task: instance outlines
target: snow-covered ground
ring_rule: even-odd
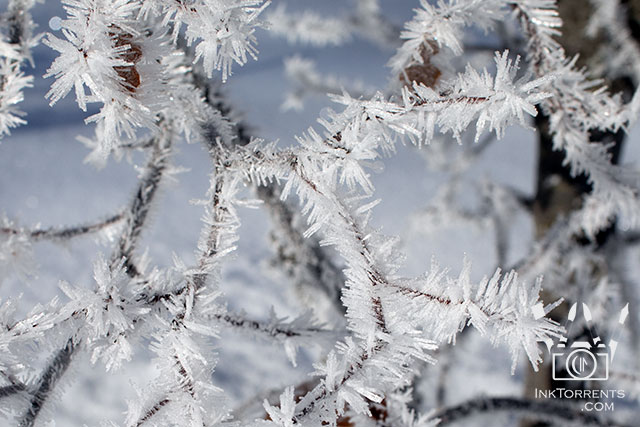
[[[111,160],[102,171],[82,162],[88,151],[75,137],[93,133],[82,121],[88,114],[79,110],[70,96],[51,109],[43,97],[52,81],[41,78],[55,53],[41,45],[35,49],[35,88],[27,90],[23,107],[30,125],[18,128],[0,142],[0,211],[23,226],[72,224],[97,220],[115,212],[129,200],[138,174],[133,166],[142,164],[142,157],[134,157],[131,163]],[[320,72],[361,80],[366,86],[384,89],[390,76],[385,64],[394,51],[382,49],[359,39],[337,48],[293,47],[263,31],[258,31],[259,60],[235,69],[224,90],[253,127],[253,135],[286,145],[295,143],[294,137],[313,125],[323,109],[331,102],[321,95],[307,98],[303,112],[283,111],[279,108],[290,85],[283,74],[285,59],[295,54],[315,60]],[[401,236],[407,257],[406,274],[420,273],[428,268],[432,257],[455,272],[461,268],[464,256],[472,260],[474,277],[491,274],[495,263],[492,232],[459,228],[418,236],[407,228],[412,214],[426,205],[444,181],[442,175],[428,170],[421,154],[414,147],[402,146],[373,180],[382,203],[374,209],[374,222],[388,234]],[[209,159],[200,146],[181,143],[172,164],[190,169],[176,177],[177,181],[163,184],[162,195],[154,207],[150,227],[145,231],[143,245],[156,265],[170,265],[173,253],[191,262],[201,224],[202,207],[189,202],[204,197],[208,185]],[[272,306],[280,316],[298,314],[303,307],[292,295],[284,277],[268,266],[272,253],[268,243],[269,219],[262,210],[243,210],[239,246],[235,260],[226,266],[221,286],[230,307],[262,319],[267,316]],[[85,355],[77,358],[68,373],[56,407],[48,410],[59,426],[96,425],[96,420],[109,419],[120,422],[128,399],[134,397],[135,384],[141,385],[153,375],[153,364],[143,350],[121,372],[106,374],[100,364],[93,366]],[[313,370],[314,351],[301,353],[297,367],[292,367],[281,348],[225,332],[216,342],[220,359],[213,378],[227,394],[233,406],[241,405],[266,391],[298,382]],[[9,277],[0,284],[0,298],[22,294],[20,312],[61,294],[57,284],[61,281],[92,287],[92,264],[99,252],[109,253],[108,236],[80,238],[65,246],[46,242],[35,245],[37,276],[24,279]],[[522,374],[509,375],[509,358],[505,349],[496,349],[474,337],[464,340],[454,363],[460,364],[450,379],[454,393],[448,397],[453,403],[479,394],[518,394]],[[512,128],[502,142],[489,148],[469,173],[479,179],[487,176],[530,194],[533,190],[536,155],[533,132]],[[510,261],[514,261],[525,252],[531,240],[532,226],[525,217],[517,217]],[[410,18],[414,0],[383,1],[388,17],[398,25]],[[345,2],[337,0],[314,1],[296,0],[291,8],[311,6],[322,13],[339,14],[345,10]],[[49,31],[47,23],[51,17],[63,14],[55,0],[35,8],[35,18],[42,31]],[[470,347],[479,357],[464,357]]]

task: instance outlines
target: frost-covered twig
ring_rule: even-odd
[[[67,227],[31,228],[18,227],[6,218],[0,218],[0,278],[7,276],[13,271],[19,278],[23,280],[32,275],[35,264],[33,257],[33,243],[46,240],[64,242],[77,237],[106,230],[110,227],[121,222],[126,215],[122,212],[111,216],[100,222]]]
[[[603,53],[606,59],[602,61],[602,67],[606,71],[602,74],[617,77],[623,72],[628,73],[631,68],[631,73],[637,85],[640,81],[640,47],[637,40],[633,39],[626,15],[632,12],[624,10],[628,7],[619,0],[590,0],[594,10],[586,30],[587,35],[593,38],[597,37],[602,31],[612,42]]]
[[[13,384],[9,385],[0,387],[0,399],[7,397],[12,396],[18,393],[22,392],[26,390],[26,387],[22,384]]]
[[[61,350],[57,351],[52,359],[42,373],[36,384],[30,399],[28,408],[20,420],[18,425],[21,427],[29,427],[33,426],[45,403],[54,389],[57,383],[65,373],[71,362],[73,354],[76,348],[76,344],[72,337]]]
[[[25,235],[31,240],[35,241],[42,240],[66,240],[85,235],[101,231],[121,221],[126,215],[122,212],[112,215],[101,221],[74,226],[64,227],[35,228],[27,229],[4,226],[0,228],[0,233],[11,235]]]
[[[222,80],[225,81],[230,74],[233,62],[243,66],[247,61],[247,56],[257,59],[256,37],[254,33],[256,28],[262,25],[259,17],[266,7],[270,5],[270,0],[247,0],[211,1],[199,0],[186,2],[186,1],[149,0],[144,2],[140,8],[138,17],[152,15],[160,17],[163,24],[171,29],[173,40],[177,40],[183,27],[187,44],[195,46],[195,60],[202,60],[206,74],[210,78],[214,70],[222,70]]]
[[[11,44],[16,45],[23,60],[32,62],[30,50],[36,45],[40,37],[39,35],[34,35],[33,32],[35,25],[32,19],[31,10],[39,0],[8,0],[7,11],[2,18],[7,24],[8,38],[7,42]]]
[[[380,352],[389,357],[392,350],[385,348],[386,344],[382,337],[390,334],[381,299],[376,295],[375,288],[387,283],[386,275],[374,261],[378,256],[373,253],[365,236],[358,228],[358,220],[353,216],[349,209],[331,195],[321,182],[305,174],[305,161],[287,156],[283,162],[290,179],[284,191],[293,186],[297,187],[297,191],[306,206],[304,210],[310,212],[310,218],[312,222],[323,220],[310,228],[315,230],[317,225],[331,225],[327,233],[327,241],[337,246],[348,265],[346,272],[348,289],[343,296],[352,330],[367,343],[360,347],[349,341],[344,348],[346,365],[340,376],[334,379],[336,388],[330,384],[321,384],[308,394],[297,406],[294,417],[299,422],[302,418],[312,415],[330,421],[326,414],[341,413],[341,403],[346,399],[355,407],[362,409],[362,404],[357,394],[345,395],[346,391],[358,381],[367,381],[362,372],[369,358],[380,357]],[[429,341],[418,340],[404,345],[416,345],[415,349],[402,349],[418,357],[425,358],[424,351],[433,348]],[[254,177],[258,183],[264,182],[270,175],[254,167],[250,167],[258,173]],[[328,218],[321,205],[332,210],[333,221]],[[366,310],[351,311],[360,303],[365,303]],[[272,157],[254,153],[248,154],[258,159]],[[362,390],[369,397],[375,399],[376,394],[366,393]]]
[[[23,381],[21,381],[13,375],[7,372],[4,369],[0,371],[0,375],[5,379],[8,384],[0,387],[0,399],[2,399],[23,392],[27,392],[27,387]]]
[[[340,335],[337,331],[324,328],[313,320],[311,311],[291,320],[279,319],[273,313],[271,320],[267,322],[249,319],[241,314],[228,312],[209,315],[211,319],[221,326],[234,331],[246,333],[261,339],[282,344],[290,361],[295,365],[297,348],[302,345],[314,345],[324,348],[333,344]]]
[[[265,322],[249,319],[237,313],[226,312],[222,314],[214,314],[209,316],[225,327],[242,329],[250,333],[254,333],[259,336],[268,336],[280,340],[295,338],[314,337],[329,333],[333,335],[333,332],[318,326],[312,326],[300,327],[295,325],[299,323],[302,324],[311,321],[307,316],[284,322],[281,320],[275,319],[270,322]]]
[[[21,68],[22,62],[31,61],[30,49],[37,44],[39,37],[32,34],[34,24],[31,17],[30,10],[35,4],[35,0],[9,0],[6,13],[0,16],[0,22],[6,23],[7,35],[0,31],[0,140],[5,135],[9,134],[10,129],[27,122],[21,117],[25,114],[15,106],[24,100],[23,90],[33,85],[33,76],[25,76]]]
[[[405,69],[414,64],[424,64],[425,49],[429,55],[436,53],[435,46],[439,48],[448,48],[456,55],[460,55],[462,51],[462,28],[471,23],[485,29],[491,28],[496,21],[504,15],[504,2],[500,0],[452,0],[442,1],[432,4],[426,0],[420,0],[421,9],[415,9],[414,18],[405,25],[405,29],[400,35],[404,42],[389,63],[395,75],[402,75]]]
[[[301,400],[290,415],[297,422],[307,419],[332,422],[331,414],[342,414],[345,402],[358,414],[368,410],[363,398],[379,402],[386,389],[403,382],[411,369],[405,364],[412,358],[431,360],[426,352],[435,348],[430,340],[425,340],[417,328],[425,328],[434,317],[441,320],[427,329],[438,340],[451,340],[461,325],[470,321],[483,332],[492,321],[502,330],[498,335],[510,345],[514,362],[522,344],[534,367],[539,361],[539,351],[533,342],[557,335],[560,329],[551,323],[535,321],[526,305],[536,305],[540,284],[528,289],[517,284],[513,272],[502,279],[499,272],[479,285],[475,299],[469,300],[472,291],[466,268],[454,288],[465,289],[465,297],[442,294],[442,282],[449,280],[436,267],[426,277],[408,281],[393,277],[396,262],[392,244],[388,242],[380,248],[380,237],[366,231],[366,218],[372,205],[368,204],[357,209],[345,205],[333,192],[321,176],[328,176],[322,169],[322,162],[315,164],[311,153],[304,150],[297,155],[293,152],[258,151],[257,147],[247,147],[247,151],[226,166],[261,184],[272,179],[286,179],[284,194],[295,189],[309,218],[309,233],[322,229],[326,243],[335,245],[347,264],[347,288],[343,296],[350,328],[361,343],[350,340],[338,346],[341,357],[331,354],[327,365],[318,370],[326,379]],[[379,371],[375,385],[370,381],[380,360],[384,360],[389,371],[385,376]],[[511,306],[517,299],[523,312],[512,318]],[[511,308],[503,312],[488,301],[499,301]],[[424,303],[434,303],[433,311],[424,311]],[[394,308],[402,306],[402,316],[398,317]],[[524,289],[530,296],[522,300]]]
[[[113,255],[114,261],[119,256],[118,264],[125,256],[132,254],[147,216],[168,160],[168,148],[156,140],[156,147],[153,151],[147,166],[146,172],[141,179],[133,198],[125,213],[111,217],[120,220],[126,217],[126,224],[122,231],[116,250]],[[56,313],[44,313],[30,316],[23,320],[5,326],[8,332],[14,331],[15,336],[30,334],[53,327],[55,322],[67,320],[68,317],[58,318]],[[54,229],[38,230],[31,231],[41,238],[47,237],[58,238],[61,232],[63,236],[76,235],[81,232],[84,228],[73,228],[58,230]],[[10,226],[6,226],[2,228],[7,234],[22,236],[28,233]],[[134,277],[137,271],[131,259],[132,270],[127,272]],[[107,223],[100,223],[86,228],[103,227]],[[53,323],[47,317],[57,320]],[[53,306],[56,306],[55,300]]]
[[[122,272],[123,263],[129,259],[122,257],[131,256],[145,221],[152,201],[165,168],[168,154],[168,143],[171,138],[170,133],[158,139],[151,155],[146,173],[140,180],[138,189],[127,211],[127,221],[113,255],[114,261],[119,254],[122,261],[109,267],[105,264],[101,267],[104,274],[96,275],[97,280],[110,280],[113,274],[117,275],[118,269]],[[20,421],[21,425],[32,426],[38,415],[71,361],[73,355],[83,344],[82,334],[77,334],[81,327],[73,332],[63,348],[57,351],[53,358],[43,370],[31,396],[30,405]],[[94,324],[102,319],[91,311],[93,300],[79,298],[66,306],[44,314],[35,315],[23,321],[15,323],[11,329],[16,330],[15,338],[24,339],[24,335],[37,335],[59,324],[73,320],[81,320],[86,316],[88,329],[94,328],[98,331],[109,330],[108,326]],[[99,288],[94,298],[101,298],[99,293],[105,291],[110,292],[111,283],[99,283]],[[76,295],[77,291],[67,285],[66,292],[71,296],[87,296],[81,292]],[[100,336],[87,336],[84,341],[99,341]],[[131,261],[132,270],[126,271],[131,277],[138,273]],[[54,300],[52,308],[57,307]],[[105,309],[100,305],[100,310]]]
[[[344,307],[340,299],[341,295],[340,290],[344,283],[344,276],[340,267],[324,247],[320,246],[316,238],[303,238],[304,226],[296,222],[296,215],[291,206],[281,199],[281,192],[274,182],[256,188],[256,196],[263,201],[272,219],[275,231],[273,236],[277,236],[276,249],[279,255],[283,252],[295,254],[294,258],[285,255],[286,260],[280,259],[281,267],[295,282],[297,286],[319,289],[325,293],[337,312],[344,312]],[[219,88],[212,87],[196,67],[192,72],[192,83],[202,94],[205,109],[211,109],[214,119],[204,128],[202,141],[211,153],[217,151],[216,141],[219,136],[225,147],[245,146],[251,143],[249,127],[240,116],[234,113],[234,109]]]
[[[328,251],[326,247],[321,246],[315,237],[304,238],[304,224],[297,220],[291,207],[281,199],[281,190],[274,183],[257,187],[257,195],[265,204],[271,216],[274,229],[273,237],[277,253],[275,261],[294,282],[298,286],[311,290],[321,290],[327,297],[336,312],[343,313],[345,309],[341,299],[341,290],[345,281],[344,275],[341,268]]]
[[[184,66],[175,57],[175,51],[163,27],[171,27],[174,43],[182,33],[187,44],[195,46],[195,59],[202,59],[204,70],[210,78],[214,69],[222,71],[223,81],[230,75],[232,63],[245,64],[248,56],[257,57],[255,28],[260,25],[259,16],[269,2],[263,0],[195,1],[191,2],[156,0],[144,1],[81,0],[66,4],[68,18],[62,21],[64,40],[48,33],[43,43],[60,53],[48,70],[46,76],[56,78],[47,96],[53,105],[73,89],[79,107],[85,112],[89,103],[101,103],[100,111],[86,120],[95,123],[99,151],[94,157],[103,159],[121,144],[123,139],[134,139],[139,128],[155,130],[158,111],[164,111],[164,117],[180,116],[187,117],[180,109],[176,112],[174,100],[187,105],[189,96],[184,87],[174,85],[175,76],[185,74]],[[156,24],[157,30],[149,30]]]
[[[235,250],[236,230],[240,224],[235,208],[239,181],[228,175],[222,167],[223,155],[223,146],[211,144],[209,151],[214,165],[200,240],[198,244],[198,260],[195,268],[185,271],[183,292],[171,296],[163,301],[169,315],[168,322],[154,334],[155,341],[152,347],[158,358],[161,375],[154,383],[154,392],[141,397],[141,402],[133,402],[128,411],[126,424],[130,426],[140,426],[152,420],[157,413],[165,407],[171,409],[164,422],[203,424],[207,425],[225,417],[225,410],[214,404],[219,390],[211,384],[211,375],[214,364],[205,357],[205,353],[197,341],[198,337],[217,336],[217,328],[205,322],[209,317],[221,313],[217,301],[219,294],[216,283],[220,280],[221,260]]]
[[[537,112],[534,106],[549,96],[539,88],[548,81],[547,77],[531,80],[526,76],[516,79],[519,61],[509,59],[508,52],[495,54],[497,71],[494,77],[485,70],[481,73],[469,67],[455,78],[441,83],[436,90],[415,82],[411,88],[404,87],[398,100],[385,100],[381,93],[368,100],[355,100],[346,95],[333,99],[346,107],[343,113],[333,112],[320,122],[328,131],[323,139],[312,129],[306,138],[299,138],[307,144],[317,146],[316,151],[329,153],[334,146],[337,159],[350,165],[355,159],[372,160],[377,158],[376,151],[393,152],[396,138],[406,138],[417,145],[428,143],[436,131],[444,134],[451,133],[456,139],[475,122],[477,140],[485,130],[494,131],[498,137],[502,136],[506,127],[514,123],[525,124],[525,114],[535,116]],[[360,171],[363,176],[343,177],[347,181],[364,179],[366,175]],[[364,135],[370,136],[363,140]]]
[[[9,49],[2,46],[2,42],[0,39],[0,138],[4,135],[9,134],[10,129],[26,123],[26,121],[21,118],[24,114],[14,106],[21,102],[24,98],[22,91],[24,88],[31,87],[33,78],[25,75],[20,69],[20,64],[12,59],[8,59],[2,51],[2,49]]]
[[[166,127],[163,133],[158,136],[153,147],[151,157],[144,174],[141,178],[138,188],[126,213],[126,217],[117,247],[112,258],[112,263],[117,263],[124,258],[127,272],[130,276],[134,276],[138,273],[132,258],[136,244],[142,231],[153,201],[164,173],[168,165],[171,145],[173,136],[170,129]]]
[[[544,109],[550,116],[550,131],[553,136],[553,149],[564,152],[567,165],[575,177],[583,173],[588,176],[594,190],[584,200],[583,216],[579,220],[586,233],[591,236],[610,224],[614,216],[627,225],[635,225],[640,219],[637,213],[640,209],[640,175],[631,169],[612,164],[609,146],[601,141],[591,142],[590,137],[592,130],[615,131],[626,126],[636,112],[634,105],[623,106],[618,96],[610,97],[598,81],[589,81],[583,70],[578,70],[575,65],[577,58],[566,59],[564,50],[553,37],[558,34],[561,23],[553,1],[542,1],[532,4],[522,1],[513,1],[513,7],[522,24],[528,41],[528,51],[532,69],[537,76],[554,75],[558,76],[545,88],[553,95],[542,103]]]

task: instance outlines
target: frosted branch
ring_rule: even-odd
[[[541,1],[539,7],[531,7],[524,1],[514,1],[513,5],[516,15],[520,18],[525,34],[529,41],[528,50],[532,69],[537,76],[558,75],[545,89],[553,95],[542,103],[549,116],[554,149],[565,153],[566,162],[574,176],[585,173],[589,178],[594,190],[585,199],[580,223],[590,237],[609,225],[615,215],[625,224],[634,226],[640,219],[637,213],[640,209],[640,175],[631,169],[612,164],[608,146],[602,141],[590,142],[590,130],[615,131],[626,126],[629,120],[636,120],[628,115],[634,112],[633,105],[624,107],[618,96],[610,97],[599,81],[590,81],[583,71],[577,70],[575,66],[576,58],[567,60],[563,49],[553,37],[561,23],[555,8],[555,1]]]
[[[128,274],[134,276],[138,273],[132,259],[136,244],[142,231],[153,201],[164,173],[168,165],[172,137],[171,130],[166,129],[164,133],[159,135],[153,147],[150,159],[126,214],[122,232],[112,259],[114,264],[124,257]]]
[[[265,204],[271,217],[274,229],[273,236],[277,254],[275,261],[294,282],[297,286],[308,287],[313,290],[321,290],[332,304],[336,312],[343,313],[345,309],[341,300],[341,290],[345,282],[345,278],[341,267],[333,258],[326,248],[320,245],[318,239],[313,237],[303,238],[305,230],[302,221],[297,221],[293,210],[285,201],[281,200],[281,190],[276,184],[268,184],[256,188],[257,195]]]
[[[205,358],[205,353],[197,341],[198,336],[217,336],[217,329],[205,321],[220,314],[220,307],[216,300],[220,294],[217,289],[222,259],[235,250],[236,232],[239,222],[235,207],[239,181],[228,175],[221,166],[222,145],[211,144],[210,151],[214,166],[203,219],[204,226],[198,244],[198,265],[191,270],[179,265],[178,269],[183,271],[185,281],[181,291],[166,298],[155,299],[162,302],[169,314],[169,320],[155,333],[152,349],[158,356],[157,362],[162,374],[154,383],[152,397],[140,396],[140,402],[133,402],[129,409],[126,423],[130,426],[139,426],[149,422],[164,406],[172,408],[166,422],[182,423],[186,420],[201,420],[205,425],[219,419],[223,410],[212,403],[220,391],[211,384],[211,374],[215,365]]]
[[[295,253],[295,259],[280,260],[282,268],[295,282],[297,286],[308,286],[322,290],[333,304],[337,312],[343,312],[344,308],[340,299],[340,290],[344,283],[344,276],[341,269],[323,247],[313,238],[305,239],[303,226],[296,224],[295,214],[291,207],[281,199],[280,189],[273,183],[257,187],[256,194],[264,203],[269,212],[275,227],[278,231],[278,254],[283,251]],[[247,124],[235,112],[219,88],[211,87],[200,71],[195,68],[191,74],[193,79],[191,83],[203,94],[203,109],[213,111],[215,120],[210,120],[209,125],[202,129],[203,135],[201,141],[213,156],[219,148],[216,143],[218,137],[224,147],[245,146],[251,143]]]
[[[290,320],[277,318],[273,313],[271,320],[267,322],[249,319],[245,316],[237,313],[225,312],[226,313],[213,314],[209,317],[217,324],[227,329],[246,334],[271,342],[277,342],[282,344],[290,361],[295,365],[297,348],[303,345],[315,345],[325,348],[333,344],[340,335],[337,331],[326,329],[313,321],[311,311]]]
[[[30,49],[37,44],[39,36],[33,36],[32,31],[35,25],[32,20],[30,10],[35,5],[35,0],[9,0],[6,13],[3,17],[7,25],[7,33],[0,32],[0,139],[10,133],[10,129],[26,123],[23,112],[16,107],[24,100],[23,89],[33,86],[33,77],[25,75],[21,69],[22,63],[26,61],[32,62]]]
[[[78,297],[59,309],[52,303],[48,314],[35,315],[8,328],[9,339],[22,339],[34,335],[38,335],[60,323],[72,320],[84,321],[81,327],[77,328],[63,348],[57,351],[54,357],[44,369],[34,389],[29,407],[20,421],[20,426],[32,426],[51,393],[71,362],[74,352],[81,347],[80,343],[84,341],[85,345],[94,348],[94,357],[102,350],[99,345],[103,334],[111,332],[114,324],[116,330],[121,327],[122,319],[112,319],[112,323],[100,324],[105,308],[103,294],[112,292],[117,288],[112,281],[128,281],[122,278],[137,276],[137,270],[131,261],[127,264],[131,266],[124,274],[123,263],[128,261],[135,247],[166,165],[170,144],[170,131],[156,141],[146,172],[141,179],[133,200],[127,211],[127,219],[119,242],[114,251],[112,265],[108,266],[105,261],[96,263],[96,280],[99,286],[94,293],[73,288],[69,285],[63,285],[63,289],[71,297]],[[127,357],[126,351],[122,352],[122,346],[127,342],[116,338],[113,348],[120,352],[119,357]],[[119,304],[121,300],[117,297],[113,304]],[[119,310],[112,310],[111,313],[118,314]],[[115,336],[122,335],[116,331]]]
[[[72,337],[62,349],[56,352],[54,357],[45,369],[38,380],[34,392],[31,397],[28,408],[20,420],[18,425],[21,427],[29,427],[33,426],[45,403],[54,389],[57,383],[64,374],[69,366],[71,362],[73,354],[77,346]]]
[[[13,384],[9,385],[0,387],[0,399],[6,398],[25,391],[27,390],[26,387],[22,384]]]
[[[125,218],[125,214],[122,212],[108,217],[104,220],[93,223],[89,223],[75,226],[65,227],[33,228],[29,229],[9,227],[4,226],[0,228],[0,233],[11,235],[25,235],[29,239],[33,241],[46,240],[68,240],[77,237],[102,231],[105,229],[118,223]]]
[[[485,29],[492,27],[495,21],[504,15],[503,2],[495,0],[440,0],[436,4],[432,4],[426,0],[420,0],[421,9],[416,9],[414,18],[405,24],[405,29],[400,35],[404,42],[395,55],[389,62],[395,75],[400,75],[409,65],[425,63],[423,56],[425,49],[431,54],[435,53],[434,46],[441,48],[448,48],[456,55],[460,55],[462,51],[462,28],[471,23]]]
[[[178,38],[183,28],[187,44],[195,47],[195,61],[201,60],[208,78],[212,77],[213,70],[221,70],[223,82],[230,76],[233,63],[244,66],[249,56],[257,60],[255,29],[261,26],[260,15],[271,2],[267,0],[251,0],[209,1],[199,0],[187,2],[183,0],[152,0],[143,2],[138,15],[146,17],[150,15],[161,17],[163,25],[167,26],[171,30],[174,43]]]
[[[350,328],[361,343],[350,340],[338,345],[340,360],[333,352],[326,366],[317,371],[326,378],[296,405],[294,420],[299,423],[304,418],[313,416],[332,423],[324,414],[342,413],[345,402],[359,413],[367,409],[362,397],[378,402],[387,388],[393,389],[408,374],[406,364],[408,359],[432,360],[425,352],[435,349],[433,342],[422,337],[425,325],[436,323],[430,331],[437,341],[450,340],[462,326],[471,321],[482,333],[492,324],[498,330],[492,337],[506,341],[511,348],[514,364],[523,345],[534,368],[540,360],[540,353],[535,343],[557,335],[561,329],[546,319],[534,319],[532,308],[538,301],[540,283],[533,287],[518,283],[514,272],[501,277],[499,270],[491,279],[486,279],[478,285],[473,297],[467,267],[453,286],[444,286],[451,281],[435,268],[427,275],[412,282],[392,277],[397,268],[393,246],[388,240],[366,231],[366,217],[373,204],[353,208],[346,205],[334,195],[319,176],[327,176],[322,170],[323,162],[314,163],[312,154],[303,150],[298,154],[292,151],[258,151],[257,147],[247,147],[246,151],[233,159],[243,164],[227,163],[228,168],[237,171],[260,184],[273,179],[285,179],[286,183],[283,194],[295,190],[309,219],[310,226],[307,235],[322,229],[325,243],[336,247],[347,263],[347,287],[343,296]],[[374,386],[367,371],[375,368],[380,360],[384,360],[392,374],[379,376]],[[451,296],[441,293],[444,288],[463,289],[463,295]],[[425,311],[425,300],[438,306]],[[402,315],[398,316],[396,307],[401,307]]]
[[[640,47],[637,41],[634,40],[628,25],[625,21],[625,12],[620,0],[590,0],[594,10],[586,30],[588,36],[595,38],[601,31],[611,40],[614,47],[608,47],[604,53],[608,57],[604,61],[605,74],[615,76],[617,76],[623,69],[626,73],[631,68],[633,77],[636,83],[640,82]]]

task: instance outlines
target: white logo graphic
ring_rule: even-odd
[[[569,345],[566,336],[561,338],[559,343],[551,350],[553,379],[557,381],[601,381],[608,380],[610,364],[613,360],[618,344],[618,339],[622,327],[629,313],[628,304],[621,311],[617,327],[613,334],[608,347],[594,331],[591,312],[586,304],[582,303],[581,306],[589,334],[588,341],[576,341]],[[565,327],[568,337],[579,307],[578,303],[574,303],[570,309],[567,323]]]

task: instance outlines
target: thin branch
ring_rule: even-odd
[[[27,390],[25,385],[23,384],[13,384],[1,387],[0,388],[0,399],[6,398]]]
[[[0,391],[0,399],[18,393],[22,391],[27,391],[27,387],[24,382],[17,379],[13,374],[9,373],[4,370],[0,370],[0,375],[5,378],[9,385],[2,387],[2,391]]]
[[[284,321],[262,321],[251,319],[240,313],[228,312],[207,315],[208,320],[212,321],[225,328],[249,333],[256,336],[278,341],[284,341],[290,339],[298,339],[307,338],[320,339],[324,337],[329,338],[335,338],[344,331],[334,330],[312,325],[299,327],[295,327],[291,323]],[[141,295],[136,302],[141,302],[150,307],[160,304],[182,296],[188,291],[188,284],[166,293],[153,295]]]
[[[347,209],[340,200],[324,194],[312,180],[304,172],[297,154],[292,150],[285,150],[279,151],[277,156],[271,157],[261,151],[255,150],[250,153],[253,158],[244,160],[257,162],[252,167],[271,163],[282,167],[286,167],[299,178],[302,185],[317,196],[328,201],[334,206],[336,218],[340,218],[351,232],[359,250],[359,254],[366,269],[366,274],[373,288],[379,285],[393,289],[403,294],[424,298],[432,302],[436,302],[442,305],[463,305],[465,301],[459,299],[453,300],[449,297],[412,288],[389,280],[379,270],[373,261],[375,258],[369,247],[368,240],[365,235]],[[380,327],[384,330],[384,318],[379,316],[381,308],[380,301],[372,301]],[[495,319],[500,314],[497,312],[482,311],[487,317]],[[233,169],[240,169],[240,165],[231,162],[226,165]]]
[[[304,418],[313,412],[317,405],[325,399],[337,393],[352,377],[363,369],[367,361],[375,356],[388,344],[378,338],[370,350],[362,352],[354,362],[350,364],[339,382],[336,383],[333,391],[329,391],[323,381],[312,390],[306,394],[300,402],[301,409],[296,408],[296,411],[293,417],[294,424],[300,424]]]
[[[334,336],[337,332],[319,327],[312,327],[296,328],[284,323],[263,322],[247,318],[237,313],[227,313],[218,314],[212,315],[211,318],[222,326],[227,328],[244,330],[251,333],[280,341],[293,338],[318,337],[325,334]]]
[[[153,200],[167,166],[171,143],[171,133],[170,129],[165,129],[165,134],[157,137],[145,174],[140,180],[132,202],[129,207],[126,216],[126,222],[120,238],[112,257],[113,263],[117,263],[124,257],[126,261],[127,273],[132,277],[139,274],[137,269],[130,259],[147,217]],[[57,352],[53,359],[44,370],[41,376],[28,408],[21,420],[19,427],[28,427],[32,426],[46,401],[71,362],[74,352],[80,348],[80,344],[75,342],[72,336],[63,348]]]
[[[132,258],[135,247],[138,241],[163,175],[168,165],[171,143],[171,133],[170,129],[165,129],[163,135],[157,137],[145,174],[140,181],[126,216],[124,228],[112,258],[112,264],[118,263],[123,257],[125,261],[125,266],[129,275],[133,277],[139,274]]]
[[[202,231],[202,236],[198,246],[200,252],[196,272],[189,277],[185,286],[177,292],[181,294],[189,294],[192,290],[194,294],[205,286],[211,274],[211,265],[224,245],[222,237],[224,232],[220,229],[228,223],[230,215],[228,207],[224,205],[222,198],[225,183],[222,168],[220,162],[220,152],[222,147],[217,146],[213,140],[208,140],[208,150],[214,164],[213,181],[213,187],[210,191],[210,213],[211,219],[205,222],[205,226]],[[187,392],[192,398],[196,399],[195,384],[189,372],[179,357],[174,356],[175,361],[174,365],[178,375],[182,379],[179,383],[180,389]],[[172,403],[172,399],[168,391],[147,410],[132,426],[139,427],[152,420],[161,408]],[[175,315],[171,327],[177,328],[184,323],[184,315],[189,309],[185,300],[184,312]],[[166,296],[155,296],[150,299],[158,302],[163,300]]]
[[[320,290],[326,295],[338,313],[345,314],[345,308],[341,300],[341,290],[345,282],[345,278],[342,269],[330,255],[327,249],[321,246],[316,238],[303,238],[304,231],[300,226],[296,226],[294,219],[294,213],[290,206],[280,198],[281,190],[274,183],[266,186],[259,186],[256,190],[258,197],[265,203],[273,223],[278,228],[277,243],[279,259],[277,260],[285,270],[285,273],[299,284],[304,284]]]
[[[324,194],[305,173],[300,162],[295,157],[289,158],[286,162],[291,172],[298,176],[303,184],[311,191],[324,199],[328,199],[336,207],[336,218],[344,222],[358,248],[358,252],[370,286],[374,288],[390,283],[374,262],[375,257],[372,252],[365,234],[360,230],[355,219],[351,215],[346,207],[338,200]],[[387,346],[387,342],[377,337],[369,348],[364,350],[355,361],[351,363],[332,391],[328,389],[324,383],[320,384],[305,396],[300,403],[300,408],[296,408],[295,414],[293,418],[294,422],[299,422],[313,411],[321,401],[339,391],[344,384],[361,371],[368,360],[374,357]],[[389,333],[384,312],[380,298],[376,297],[371,299],[371,309],[378,329],[385,335]]]
[[[135,150],[142,150],[150,148],[155,144],[155,137],[151,136],[147,136],[131,142],[123,143],[116,147],[120,149]]]
[[[85,235],[98,232],[123,220],[125,216],[124,212],[120,212],[109,217],[102,221],[80,225],[65,227],[36,228],[27,230],[10,227],[0,227],[0,233],[16,235],[23,234],[32,240],[66,240]]]
[[[53,359],[45,369],[41,376],[31,399],[28,409],[22,417],[19,424],[20,427],[29,427],[33,426],[46,401],[55,387],[58,381],[63,375],[67,369],[72,359],[72,356],[77,346],[74,342],[73,338],[70,338],[62,349],[57,352]]]
[[[30,2],[14,0],[9,0],[6,13],[3,18],[8,28],[8,43],[18,45],[24,60],[30,61],[33,67],[33,62],[30,55],[30,51],[32,40],[32,29],[34,26],[31,15],[30,10],[33,6],[35,2]]]
[[[345,314],[345,308],[341,300],[341,290],[345,282],[345,278],[341,266],[336,263],[327,248],[321,246],[316,238],[303,238],[304,230],[294,224],[294,210],[284,201],[280,197],[281,191],[275,183],[269,183],[263,186],[256,186],[256,195],[265,203],[274,225],[278,226],[282,232],[279,236],[282,240],[279,246],[297,254],[296,259],[288,259],[290,267],[286,273],[299,284],[304,283],[322,291],[326,295],[338,313]],[[201,92],[206,103],[221,114],[223,118],[233,124],[235,136],[234,142],[236,146],[245,146],[251,142],[249,127],[244,121],[234,118],[233,108],[227,101],[221,92],[211,87],[206,78],[197,68],[192,71],[193,83]],[[214,150],[216,132],[213,128],[212,138],[206,141],[208,151]]]
[[[136,427],[140,427],[152,418],[165,406],[171,402],[168,398],[163,398],[146,411],[144,415],[133,425]]]

